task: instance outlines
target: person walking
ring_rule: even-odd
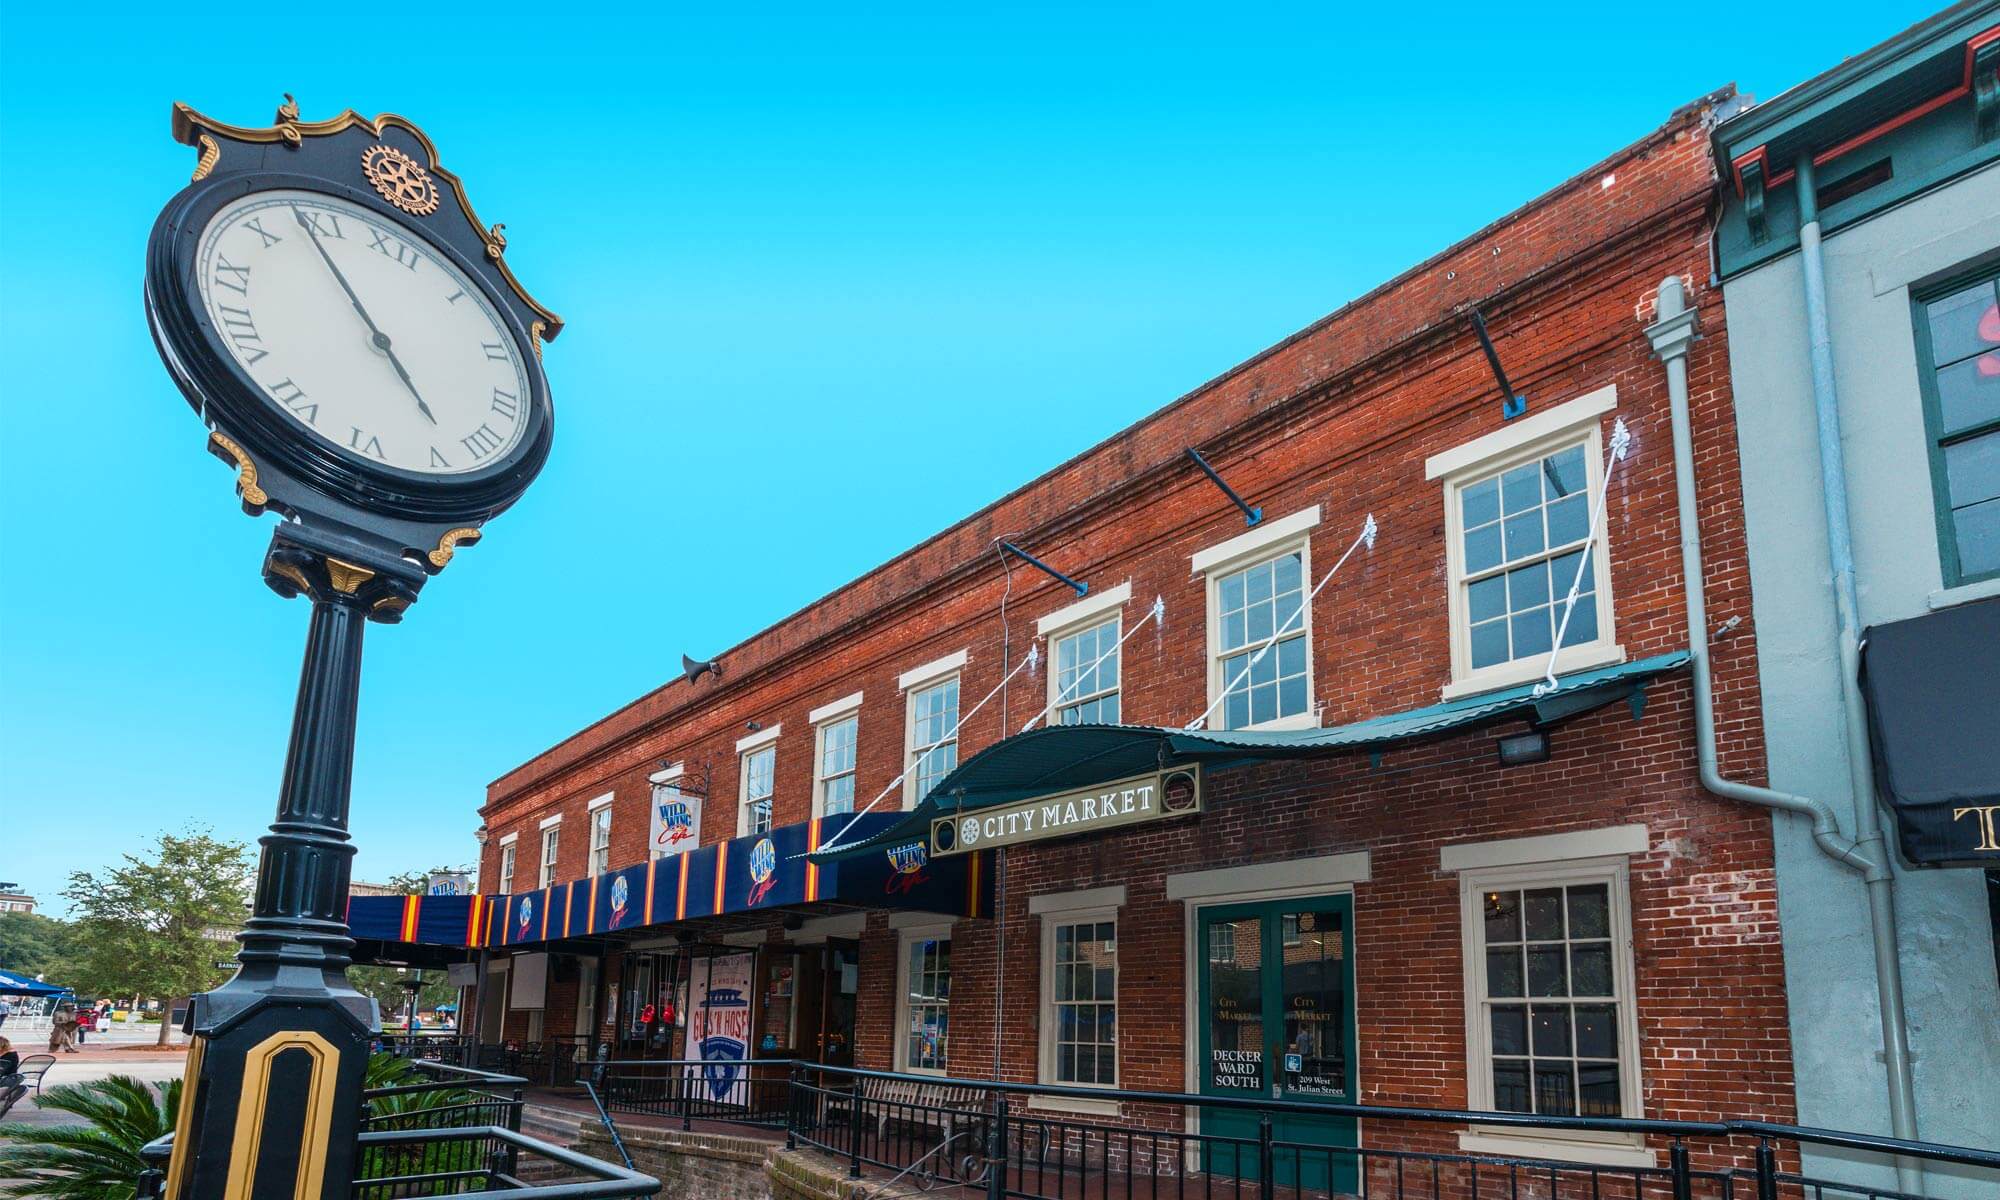
[[[0,995],[0,1027],[4,1027],[6,1021],[13,1012],[13,1005],[6,995]]]

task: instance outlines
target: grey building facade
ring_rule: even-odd
[[[1915,667],[1922,702],[1944,705],[1920,723],[1937,737],[1923,755],[1961,779],[1922,806],[1886,740],[1896,702],[1868,690],[1890,670],[1871,661],[1870,632],[1892,626],[1964,664],[2000,642],[2000,2],[1962,4],[1794,89],[1724,119],[1714,133],[1722,199],[1714,255],[1725,298],[1771,788],[1827,802],[1857,854],[1847,862],[1826,851],[1807,817],[1775,813],[1780,906],[1801,1122],[1981,1146],[2000,1144],[2000,848],[1993,833],[2000,778],[2000,672]],[[1940,1196],[1973,1194],[1968,1180],[1905,1173],[1900,1184]],[[1938,640],[1948,628],[1972,639],[1951,649]]]

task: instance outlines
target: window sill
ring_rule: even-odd
[[[1449,701],[1542,679],[1547,673],[1547,661],[1539,656],[1534,659],[1506,663],[1476,671],[1446,685],[1441,689],[1441,700]],[[1584,645],[1567,647],[1557,658],[1556,675],[1626,662],[1627,657],[1622,645],[1595,642]]]
[[[1572,1162],[1611,1167],[1636,1168],[1658,1167],[1658,1155],[1645,1147],[1639,1135],[1576,1133],[1566,1136],[1533,1134],[1511,1129],[1492,1129],[1475,1126],[1458,1132],[1459,1150],[1469,1153]]]
[[[2000,576],[1976,582],[1933,591],[1928,595],[1928,608],[1934,612],[1968,602],[2000,596]]]
[[[1236,729],[1227,730],[1227,732],[1263,732],[1319,728],[1319,720],[1316,711],[1309,711],[1260,723],[1255,723]]]
[[[1048,1111],[1084,1115],[1114,1117],[1120,1114],[1120,1102],[1110,1099],[1101,1100],[1062,1096],[1048,1096],[1036,1095],[1029,1098],[1028,1107],[1031,1111]]]

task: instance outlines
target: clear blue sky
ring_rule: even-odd
[[[1829,3],[1804,20],[1781,5],[1701,9],[1291,5],[1143,6],[564,5],[208,8],[180,17],[154,6],[14,3],[0,15],[0,585],[0,880],[19,881],[59,912],[63,879],[192,821],[250,841],[271,817],[308,611],[259,582],[268,521],[247,519],[148,341],[139,295],[149,223],[194,163],[168,136],[169,102],[180,98],[224,121],[263,124],[285,90],[310,120],[350,107],[404,113],[429,131],[487,220],[507,222],[512,267],[570,326],[545,360],[558,413],[554,457],[530,496],[432,584],[403,626],[371,628],[352,809],[361,879],[470,858],[484,786],[508,768],[673,675],[680,657],[724,649],[1641,136],[1678,105],[1729,81],[1768,97],[1922,18],[1928,5]]]

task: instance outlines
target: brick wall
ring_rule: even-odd
[[[644,859],[649,773],[674,760],[707,792],[703,842],[734,836],[739,777],[734,743],[752,722],[783,725],[776,756],[776,822],[808,817],[815,750],[808,710],[860,689],[859,790],[865,803],[903,769],[905,714],[898,673],[963,648],[962,707],[994,688],[1034,638],[1034,620],[1075,598],[1029,568],[1014,571],[1004,628],[998,610],[1007,585],[990,546],[1003,533],[1100,590],[1130,580],[1127,629],[1155,594],[1166,600],[1165,624],[1127,642],[1122,666],[1124,720],[1178,726],[1208,704],[1204,581],[1190,573],[1190,555],[1244,531],[1241,517],[1180,454],[1192,444],[1273,519],[1317,503],[1313,571],[1329,567],[1371,512],[1383,532],[1321,595],[1310,612],[1314,692],[1327,725],[1435,703],[1451,675],[1442,489],[1424,478],[1425,458],[1501,427],[1495,388],[1462,310],[1478,301],[1515,382],[1538,410],[1611,384],[1635,443],[1610,490],[1606,521],[1617,640],[1634,660],[1687,646],[1665,379],[1641,332],[1655,286],[1667,274],[1690,280],[1702,330],[1689,370],[1712,620],[1742,622],[1714,647],[1721,768],[1734,778],[1760,780],[1763,756],[1724,323],[1705,254],[1712,176],[1700,104],[1633,147],[722,656],[723,679],[669,684],[538,756],[492,785],[483,815],[493,834],[522,830],[517,878],[533,879],[537,821],[565,814],[559,880],[582,873],[588,800],[614,791],[613,863]],[[1219,773],[1203,818],[1016,852],[1009,870],[1005,1073],[1033,1076],[1039,934],[1025,907],[1034,893],[1124,882],[1129,900],[1120,918],[1122,1083],[1179,1090],[1185,1085],[1183,912],[1163,894],[1168,871],[1368,848],[1374,877],[1355,889],[1362,1088],[1370,1102],[1463,1105],[1465,1042],[1456,880],[1437,867],[1442,844],[1643,821],[1654,848],[1631,864],[1647,1115],[1674,1117],[1727,1109],[1783,1120],[1793,1112],[1768,816],[1706,797],[1694,778],[1690,699],[1684,677],[1656,683],[1641,721],[1619,707],[1558,731],[1551,762],[1502,772],[1491,765],[1491,733],[1351,759]],[[954,933],[953,1060],[989,1064],[997,928],[970,920]],[[878,913],[863,943],[864,1001],[856,1045],[864,1065],[890,1065],[895,936]],[[1046,700],[1046,677],[1025,675],[961,730],[962,758],[1015,729]]]

